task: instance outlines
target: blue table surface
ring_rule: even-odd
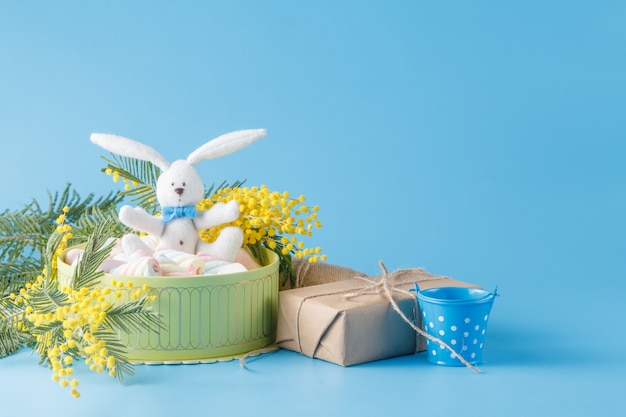
[[[72,398],[67,389],[51,381],[49,369],[37,366],[37,358],[26,349],[0,361],[1,416],[43,415],[54,409],[66,416],[104,416],[117,414],[162,416],[189,415],[241,416],[256,415],[374,415],[382,412],[433,415],[458,415],[474,416],[585,415],[619,416],[626,407],[626,384],[621,321],[626,315],[621,296],[608,294],[595,300],[585,291],[571,292],[559,309],[549,307],[549,296],[529,302],[503,292],[494,305],[489,324],[480,375],[468,368],[437,366],[427,361],[425,352],[348,367],[344,367],[285,350],[249,358],[243,368],[238,361],[191,365],[137,365],[135,375],[127,378],[120,384],[113,378],[91,372],[79,363],[75,376],[80,381],[81,399]]]

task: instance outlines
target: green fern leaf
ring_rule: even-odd
[[[132,301],[112,307],[108,312],[104,322],[106,326],[113,328],[117,328],[127,333],[143,330],[156,331],[163,327],[160,316],[147,305],[147,299],[143,298],[136,301]]]
[[[76,267],[70,283],[71,288],[93,287],[104,273],[99,269],[104,260],[109,256],[111,250],[115,243],[111,238],[114,234],[117,224],[110,219],[98,224],[88,238],[81,260]]]
[[[148,161],[144,161],[115,155],[111,155],[111,159],[103,157],[107,164],[103,171],[112,171],[118,173],[116,174],[136,185],[118,193],[123,198],[128,198],[135,205],[144,208],[148,213],[153,214],[159,211],[159,207],[156,196],[156,183],[161,171],[157,166]]]

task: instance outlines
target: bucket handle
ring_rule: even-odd
[[[416,282],[414,282],[414,288],[411,288],[407,291],[412,292],[419,293],[420,289],[418,283]],[[500,295],[498,292],[498,287],[497,284],[493,292],[489,293],[489,295],[492,295],[495,299],[495,297],[499,297]]]

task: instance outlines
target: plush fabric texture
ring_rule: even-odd
[[[212,159],[227,155],[247,146],[253,142],[267,135],[266,129],[251,129],[233,132],[222,135],[203,145],[188,156],[187,161],[191,164],[195,164],[203,160]]]
[[[162,208],[162,216],[151,216],[141,208],[126,206],[121,207],[119,214],[120,221],[131,228],[158,238],[157,249],[167,249],[195,254],[202,252],[218,259],[228,262],[234,261],[243,243],[243,233],[239,227],[225,227],[216,240],[209,244],[199,239],[199,231],[233,221],[240,216],[238,201],[216,204],[208,210],[197,212],[195,207],[204,197],[204,184],[193,165],[198,162],[227,155],[247,146],[266,135],[265,129],[251,129],[228,133],[209,141],[191,153],[186,160],[177,160],[171,164],[158,152],[149,146],[121,136],[95,133],[90,136],[92,142],[113,153],[124,156],[152,162],[162,170],[156,185],[157,199]],[[142,267],[147,274],[152,270],[154,265],[145,262]]]
[[[158,152],[152,148],[139,142],[120,136],[101,133],[93,133],[90,138],[91,142],[98,145],[111,153],[151,162],[164,171],[169,168],[169,162]]]

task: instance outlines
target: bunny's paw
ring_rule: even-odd
[[[232,200],[224,204],[224,214],[226,221],[224,222],[229,222],[234,221],[238,219],[240,215],[240,206],[239,202],[235,200]]]

